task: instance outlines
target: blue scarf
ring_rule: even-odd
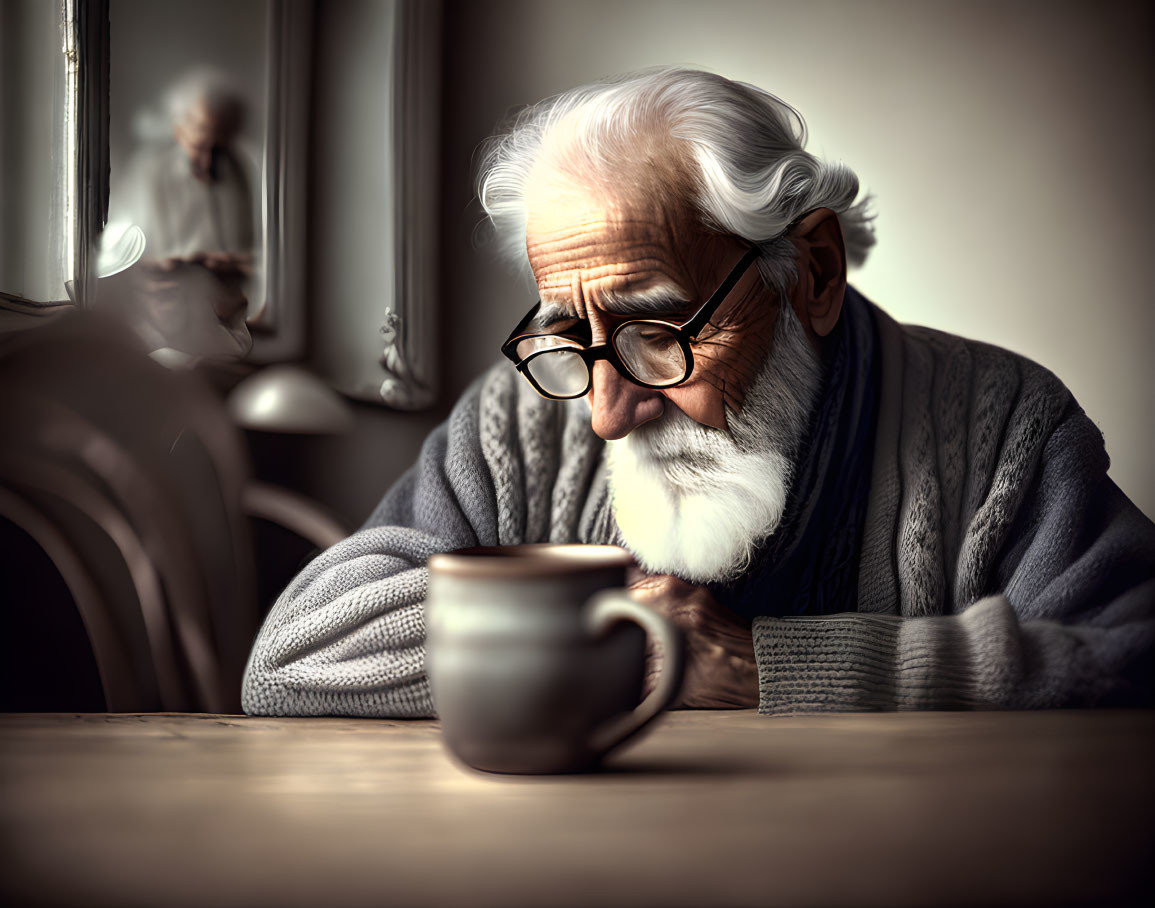
[[[761,548],[751,569],[735,582],[709,586],[717,601],[748,618],[763,615],[818,615],[856,610],[858,564],[869,493],[880,382],[876,330],[865,298],[848,286],[839,322],[825,344],[823,385],[799,461],[781,524]]]

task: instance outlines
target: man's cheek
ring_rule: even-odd
[[[665,392],[665,396],[676,406],[697,423],[721,430],[727,429],[724,393],[709,379],[696,380]]]
[[[710,352],[700,357],[700,371],[704,382],[713,387],[724,399],[726,404],[736,409],[740,407],[746,390],[754,381],[764,359],[764,351],[751,348],[755,345],[741,344],[736,336],[723,338],[720,334],[710,348]]]
[[[728,410],[739,411],[743,405],[747,388],[752,384],[761,364],[760,358],[755,355],[748,355],[732,344],[732,339],[720,335],[715,336],[707,350],[696,351],[693,377],[690,382],[666,392],[667,396],[689,416],[698,423],[722,430],[728,429],[726,414]],[[724,349],[728,354],[722,358],[715,354]]]

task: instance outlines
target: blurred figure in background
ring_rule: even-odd
[[[251,184],[242,160],[232,147],[245,118],[245,102],[226,77],[212,70],[196,70],[181,78],[168,92],[167,109],[171,119],[171,139],[140,148],[126,169],[119,198],[113,199],[114,219],[139,225],[147,243],[141,261],[100,296],[127,317],[152,351],[169,351],[167,359],[242,357],[251,349],[252,339],[245,321],[249,310],[245,289],[254,267],[255,230]]]

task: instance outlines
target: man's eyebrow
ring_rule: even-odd
[[[627,316],[665,315],[683,309],[692,302],[689,297],[678,285],[668,282],[663,282],[640,289],[602,290],[598,297],[598,307],[609,314]],[[570,301],[549,301],[542,298],[535,321],[544,327],[556,322],[578,319],[578,315]]]
[[[549,302],[541,299],[534,321],[542,326],[548,326],[557,322],[573,320],[578,318],[577,313],[569,303]]]
[[[690,296],[679,286],[671,282],[661,282],[642,289],[620,290],[605,290],[600,293],[598,301],[600,308],[607,312],[618,315],[654,315],[667,314],[684,308],[692,302]]]

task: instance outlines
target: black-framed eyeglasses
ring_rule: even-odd
[[[760,254],[758,248],[752,246],[735,266],[717,289],[687,321],[679,325],[660,319],[629,319],[616,326],[607,343],[593,346],[589,322],[584,320],[561,334],[525,333],[542,306],[540,300],[519,323],[502,346],[502,351],[541,396],[552,399],[570,399],[582,397],[591,390],[593,363],[604,358],[625,378],[646,388],[659,389],[672,387],[689,380],[694,368],[692,345],[737,283]]]

